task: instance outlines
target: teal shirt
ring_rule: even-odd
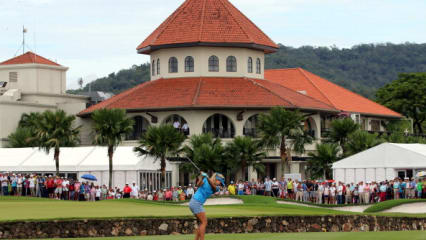
[[[205,177],[203,180],[203,183],[198,189],[194,196],[194,199],[198,201],[203,204],[204,204],[209,197],[214,193],[212,188],[207,179]]]

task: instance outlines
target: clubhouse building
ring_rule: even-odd
[[[262,113],[267,113],[273,106],[281,106],[290,109],[297,109],[307,116],[304,127],[318,142],[329,127],[331,121],[335,118],[343,116],[349,117],[361,125],[363,130],[377,132],[384,131],[384,124],[390,120],[402,118],[401,115],[381,105],[343,88],[301,68],[265,70],[265,54],[275,53],[279,47],[249,19],[227,0],[187,0],[174,12],[137,47],[137,53],[150,55],[151,69],[151,80],[86,109],[82,108],[77,115],[83,125],[82,140],[83,145],[91,145],[91,112],[103,108],[116,108],[125,109],[129,117],[135,120],[133,133],[126,137],[123,147],[137,145],[139,137],[151,126],[167,123],[188,127],[188,136],[206,133],[210,133],[228,143],[236,136],[257,136],[257,116]],[[292,152],[292,161],[282,168],[278,149],[271,149],[263,162],[266,167],[265,176],[276,177],[292,174],[305,178],[306,160],[307,154],[299,155]],[[171,175],[170,185],[187,185],[190,179],[187,173],[179,172],[179,167],[174,167],[167,172]],[[134,169],[136,179],[142,187],[153,178],[160,178],[157,173],[148,176],[139,169]],[[252,168],[248,168],[246,176],[235,176],[236,179],[249,179],[261,177]],[[315,150],[313,144],[305,147],[308,152]],[[0,110],[2,103],[0,95]]]
[[[139,85],[99,104],[90,107],[78,114],[82,119],[90,119],[90,114],[97,109],[106,108],[117,108],[126,109],[128,116],[134,118],[135,122],[134,130],[125,143],[129,145],[137,145],[137,140],[150,125],[178,122],[181,127],[185,124],[189,127],[188,135],[194,135],[204,133],[211,133],[216,137],[222,138],[225,143],[237,136],[257,136],[256,122],[258,114],[267,112],[271,107],[282,106],[288,109],[297,109],[309,116],[303,125],[320,142],[321,136],[328,130],[331,119],[344,115],[352,118],[361,125],[364,130],[377,132],[384,131],[383,125],[387,120],[402,118],[400,114],[343,88],[301,68],[265,70],[265,55],[277,51],[278,46],[252,22],[227,0],[187,0],[137,47],[137,53],[151,55],[151,81]],[[295,173],[305,177],[306,155],[292,154],[294,160],[282,170],[278,149],[269,151],[269,156],[263,161],[266,166],[266,176],[279,177],[287,173]],[[245,177],[237,175],[237,179],[259,177],[250,167]],[[187,184],[188,176],[180,172],[179,184]],[[305,147],[308,152],[314,150],[314,144]]]

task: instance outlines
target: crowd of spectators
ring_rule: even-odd
[[[347,184],[340,182],[327,181],[323,182],[319,181],[310,181],[312,180],[301,181],[283,178],[279,181],[275,178],[272,179],[266,178],[265,181],[240,181],[235,184],[233,182],[228,186],[227,191],[230,195],[262,195],[305,202],[310,202],[318,204],[369,204],[394,199],[403,199],[426,198],[426,181],[417,180],[406,178],[404,180],[397,178],[391,181],[384,181],[379,183],[375,182],[363,182]]]
[[[323,182],[306,180],[302,181],[281,178],[281,180],[266,178],[265,180],[239,181],[235,183],[231,181],[229,185],[221,188],[215,195],[223,196],[234,195],[260,195],[320,204],[366,204],[384,201],[392,199],[403,199],[426,198],[426,182],[406,178],[404,180],[397,178],[392,181],[386,181],[378,183],[374,182],[344,184],[340,182],[336,183],[331,181]],[[197,190],[196,186],[189,185],[184,187],[172,187],[156,191],[147,189],[140,190],[136,183],[127,184],[121,189],[116,187],[110,189],[105,185],[99,186],[92,182],[75,180],[57,176],[42,176],[34,174],[23,174],[6,173],[0,174],[1,196],[23,196],[40,197],[65,200],[86,201],[96,201],[109,199],[133,198],[154,201],[182,201],[189,200]]]

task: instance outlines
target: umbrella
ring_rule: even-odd
[[[90,174],[85,174],[81,176],[81,178],[92,181],[97,181],[97,179],[94,175]]]

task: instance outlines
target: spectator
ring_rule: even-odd
[[[132,189],[130,188],[128,183],[126,183],[124,188],[123,191],[123,198],[130,198],[130,194],[132,191]]]

